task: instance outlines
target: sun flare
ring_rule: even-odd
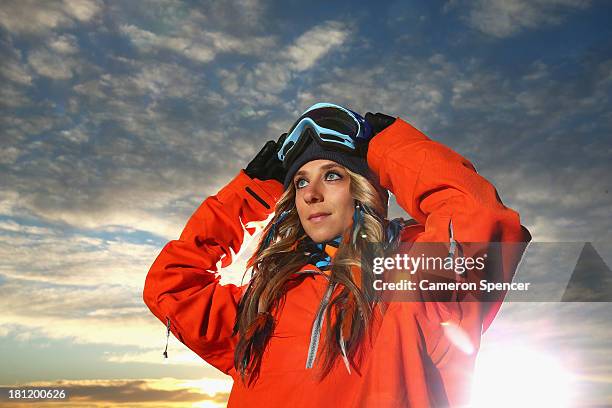
[[[554,407],[559,408],[576,406],[577,378],[563,363],[561,356],[556,356],[549,352],[523,346],[502,346],[487,350],[482,350],[477,359],[473,382],[471,408],[498,407]]]

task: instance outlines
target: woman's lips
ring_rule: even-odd
[[[327,214],[323,213],[321,214],[314,214],[313,216],[309,217],[309,221],[315,223],[317,223],[322,221],[326,219],[330,214]]]

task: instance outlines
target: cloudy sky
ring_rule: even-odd
[[[265,141],[277,138],[307,106],[318,101],[334,101],[361,112],[378,111],[401,117],[473,161],[480,173],[495,185],[505,204],[517,210],[536,242],[595,242],[609,266],[612,235],[612,134],[612,27],[609,22],[612,6],[608,2],[583,0],[397,1],[384,3],[295,1],[269,2],[256,0],[201,2],[154,1],[122,2],[83,0],[44,2],[17,0],[0,3],[0,171],[0,351],[3,356],[0,384],[4,386],[31,384],[62,384],[72,391],[74,405],[113,404],[223,406],[232,383],[171,337],[168,363],[162,364],[165,330],[142,302],[141,294],[146,272],[166,241],[177,238],[188,217],[203,199],[216,192],[247,164]],[[486,356],[514,356],[507,364],[529,355],[521,345],[541,356],[552,351],[551,361],[526,360],[540,375],[557,362],[572,373],[571,387],[579,406],[612,404],[610,303],[507,304],[484,340],[481,373],[486,373]],[[239,280],[246,255],[223,272],[225,281]],[[570,272],[582,246],[568,252]],[[391,215],[405,215],[395,203]],[[511,367],[494,376],[516,374]]]

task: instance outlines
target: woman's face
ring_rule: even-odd
[[[350,192],[350,177],[344,167],[330,160],[313,160],[303,165],[296,173],[292,179],[296,190],[295,203],[301,223],[307,235],[314,241],[318,243],[330,240],[343,233],[351,224],[354,211],[354,201]]]

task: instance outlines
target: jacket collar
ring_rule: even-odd
[[[331,240],[320,243],[316,243],[307,237],[303,240],[302,245],[297,245],[304,250],[308,257],[307,264],[298,271],[298,273],[303,273],[307,271],[312,271],[313,267],[317,270],[313,272],[321,272],[328,274],[331,267],[332,261],[336,254],[342,240],[342,236],[337,236]]]

